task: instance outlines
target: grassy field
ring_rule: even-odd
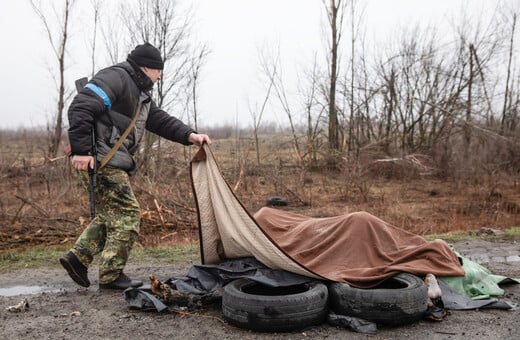
[[[8,272],[19,269],[43,267],[60,267],[58,260],[68,249],[63,246],[52,246],[48,247],[36,246],[23,250],[4,252],[0,254],[0,273]],[[144,263],[155,263],[160,262],[165,263],[182,262],[192,259],[199,260],[199,245],[195,244],[186,244],[166,247],[166,246],[133,249],[129,261],[135,264]],[[96,265],[97,257],[94,262]]]
[[[281,135],[265,135],[260,138],[259,155],[251,138],[214,139],[211,148],[226,181],[249,212],[253,213],[264,205],[269,196],[285,196],[290,204],[283,208],[298,213],[315,217],[333,216],[355,211],[367,211],[399,227],[421,235],[477,232],[482,229],[515,230],[520,226],[520,175],[482,169],[471,172],[460,172],[451,176],[438,176],[435,171],[421,172],[426,167],[435,170],[433,159],[424,155],[415,157],[413,163],[406,157],[389,159],[379,154],[367,154],[355,162],[346,162],[341,169],[331,170],[324,166],[303,167],[296,159],[289,137]],[[36,247],[65,249],[72,244],[89,220],[89,203],[85,188],[81,185],[67,158],[61,156],[55,159],[45,158],[45,134],[3,133],[0,137],[0,253],[7,254]],[[151,154],[148,166],[143,165],[132,179],[134,190],[142,207],[142,227],[135,249],[144,249],[196,244],[198,237],[197,215],[189,175],[189,162],[198,148],[163,141],[160,149]]]

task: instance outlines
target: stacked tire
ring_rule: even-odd
[[[222,302],[223,315],[228,322],[238,327],[260,332],[280,332],[296,330],[323,323],[328,313],[327,305],[328,299],[328,290],[326,285],[318,281],[311,282],[295,286],[283,287],[271,287],[246,279],[240,279],[231,282],[225,286]]]
[[[331,310],[338,314],[360,318],[384,325],[396,326],[411,323],[422,319],[426,314],[428,307],[428,301],[427,288],[423,281],[417,276],[406,273],[401,273],[386,280],[379,286],[371,289],[359,289],[343,283],[331,283],[329,286],[329,302]]]
[[[225,319],[230,323],[238,327],[260,332],[281,332],[302,329],[310,326],[319,325],[325,321],[330,309],[336,314],[359,318],[383,325],[395,326],[412,323],[425,317],[428,307],[428,301],[427,288],[421,278],[407,273],[401,273],[384,281],[381,285],[370,289],[364,289],[356,288],[344,283],[331,283],[327,286],[320,281],[314,281],[304,284],[286,287],[269,287],[248,279],[241,279],[233,281],[225,286],[222,301],[222,309]]]

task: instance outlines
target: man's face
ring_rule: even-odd
[[[142,67],[144,73],[150,78],[154,85],[158,80],[162,79],[161,78],[161,75],[162,71],[158,69],[154,69],[146,67]]]

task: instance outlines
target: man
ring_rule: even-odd
[[[141,281],[129,279],[123,272],[131,248],[138,235],[140,226],[140,208],[128,179],[137,170],[134,155],[138,148],[145,129],[167,139],[186,145],[194,144],[200,146],[205,142],[212,143],[207,135],[198,133],[176,118],[157,107],[150,95],[150,91],[160,78],[164,64],[158,49],[147,42],[134,48],[128,56],[126,61],[101,70],[82,88],[73,100],[68,110],[70,154],[73,167],[84,172],[102,162],[107,164],[97,171],[97,184],[95,190],[98,211],[95,217],[78,238],[75,244],[59,261],[76,283],[85,287],[89,287],[88,268],[96,254],[100,254],[99,269],[99,289],[124,289],[142,285]],[[130,125],[126,138],[121,139]],[[116,145],[119,139],[124,140],[120,146]]]

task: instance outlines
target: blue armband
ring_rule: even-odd
[[[91,90],[100,97],[103,101],[108,110],[110,110],[112,104],[110,99],[104,90],[100,88],[100,87],[96,85],[91,83],[88,83],[84,86],[87,88]]]

